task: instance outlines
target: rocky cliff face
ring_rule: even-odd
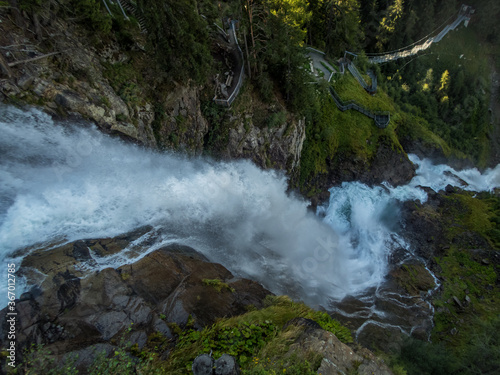
[[[305,122],[290,117],[270,129],[253,122],[253,112],[219,108],[222,118],[210,123],[201,111],[202,101],[211,102],[211,98],[202,98],[203,87],[175,84],[167,87],[157,82],[154,61],[144,50],[144,35],[131,32],[125,45],[114,34],[105,40],[96,41],[78,26],[66,20],[52,17],[50,12],[43,10],[40,18],[45,20],[44,31],[37,35],[29,31],[34,21],[33,15],[22,13],[18,15],[26,29],[19,29],[8,16],[8,10],[0,10],[1,24],[0,44],[8,47],[0,51],[0,101],[34,104],[59,117],[78,116],[96,123],[103,131],[123,137],[151,148],[175,149],[199,155],[207,148],[207,139],[214,128],[220,129],[224,121],[224,147],[217,147],[215,154],[229,158],[249,158],[264,168],[282,169],[290,173],[298,167],[305,134]]]
[[[415,176],[416,167],[408,158],[407,154],[402,150],[395,150],[386,144],[381,142],[374,156],[369,161],[351,153],[344,153],[340,152],[335,155],[334,159],[329,161],[328,173],[319,174],[308,183],[307,189],[313,188],[316,193],[312,197],[313,206],[328,201],[330,193],[327,190],[333,186],[337,186],[345,182],[358,181],[370,185],[375,185],[380,184],[385,181],[394,186],[398,186],[406,184]]]
[[[302,148],[305,137],[305,124],[303,119],[298,119],[292,118],[283,122],[272,128],[266,127],[259,127],[254,124],[252,114],[248,113],[243,113],[230,118],[232,126],[229,132],[229,138],[227,150],[227,156],[234,159],[241,158],[247,158],[252,160],[258,165],[264,168],[271,168],[288,171],[290,173],[296,170],[299,165]]]

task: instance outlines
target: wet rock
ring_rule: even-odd
[[[81,241],[76,241],[73,246],[73,255],[77,261],[86,261],[91,259],[89,248],[85,242]]]
[[[370,350],[381,350],[398,352],[402,346],[403,340],[407,335],[401,331],[398,327],[385,326],[381,326],[374,321],[372,322],[368,322],[358,334],[357,337],[357,341]]]
[[[241,314],[247,312],[247,306],[263,307],[262,300],[270,293],[259,284],[245,279],[235,279],[231,273],[220,264],[211,263],[194,249],[179,245],[173,245],[154,251],[135,262],[115,269],[109,268],[96,272],[87,272],[83,269],[94,266],[95,262],[90,253],[105,255],[114,254],[126,247],[139,253],[147,251],[149,236],[154,235],[149,226],[114,238],[81,240],[63,245],[33,251],[25,257],[21,266],[28,283],[34,280],[42,285],[24,294],[16,305],[19,310],[19,322],[17,336],[20,351],[33,343],[46,343],[49,349],[59,356],[103,341],[118,340],[132,327],[127,339],[143,345],[147,336],[154,332],[160,332],[167,337],[172,337],[168,323],[175,323],[183,327],[191,316],[197,329],[214,323],[218,318]],[[231,286],[219,291],[203,282],[204,279],[218,279]],[[5,321],[6,309],[0,311],[0,320]],[[43,273],[44,277],[40,279],[35,277]],[[167,318],[158,319],[160,314]],[[7,335],[1,335],[1,341]]]
[[[321,327],[318,323],[313,320],[300,317],[296,318],[294,318],[289,321],[284,325],[282,329],[285,330],[290,326],[292,325],[297,326],[302,326],[311,329],[321,329]]]
[[[459,183],[461,187],[465,187],[469,186],[467,182],[466,182],[462,179],[456,175],[454,174],[450,171],[445,171],[444,174],[445,176],[453,178]],[[449,185],[450,186],[449,184],[447,187],[447,189]]]
[[[428,270],[422,264],[413,262],[402,265],[396,269],[391,270],[390,275],[405,291],[411,295],[418,296],[422,292],[427,292],[436,286],[434,279]]]

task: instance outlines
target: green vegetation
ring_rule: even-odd
[[[381,91],[375,96],[369,95],[349,73],[342,76],[334,76],[333,84],[341,99],[346,102],[353,100],[363,107],[373,111],[391,111],[391,121],[388,127],[384,129],[380,129],[375,126],[373,120],[356,111],[350,110],[342,112],[337,108],[333,100],[326,91],[319,91],[318,98],[318,106],[311,109],[309,120],[306,129],[306,138],[301,158],[299,186],[305,194],[314,194],[316,188],[311,183],[318,175],[327,174],[329,170],[335,168],[335,164],[338,157],[351,157],[369,163],[376,153],[379,146],[384,144],[397,152],[404,153],[403,149],[399,141],[400,125],[404,126],[406,118],[404,114],[399,111],[389,96]],[[431,139],[430,143],[434,144],[437,140]]]
[[[223,289],[234,293],[235,289],[231,287],[226,283],[223,282],[219,279],[203,279],[202,281],[205,285],[210,286],[212,286],[216,291],[220,293]]]
[[[64,13],[66,17],[76,17],[77,22],[95,32],[99,33],[101,36],[106,35],[111,31],[112,21],[111,17],[104,8],[102,1],[96,0],[61,0],[59,3],[60,9],[57,5],[55,8]],[[40,0],[19,0],[19,8],[22,10],[39,13],[42,9],[42,5],[48,5]],[[53,0],[49,3],[56,3]]]
[[[424,265],[420,264],[415,264],[409,265],[405,264],[393,273],[392,274],[398,284],[402,286],[409,294],[413,295],[417,295],[421,292],[425,292],[431,289],[436,286],[434,279],[430,273],[426,269]]]
[[[162,73],[157,79],[173,82],[177,80],[187,83],[191,81],[198,84],[204,83],[208,77],[213,60],[209,50],[210,39],[207,30],[207,23],[200,15],[194,1],[186,0],[156,0],[152,1],[141,0],[137,2],[139,13],[144,17],[146,24],[149,51],[156,57],[156,61]]]
[[[109,81],[115,91],[127,104],[130,108],[134,108],[136,105],[140,105],[144,97],[139,85],[142,80],[142,78],[135,67],[129,63],[120,63],[114,64],[104,63],[104,75]]]
[[[444,289],[439,298],[435,303],[438,310],[435,316],[434,338],[439,339],[445,339],[458,348],[466,347],[466,342],[475,329],[473,323],[478,316],[487,323],[495,318],[500,310],[500,293],[496,281],[498,277],[498,267],[489,260],[494,251],[498,250],[497,226],[500,221],[500,199],[487,193],[482,193],[477,197],[473,197],[472,193],[462,192],[448,197],[441,212],[443,216],[443,225],[447,230],[446,237],[451,246],[444,255],[436,259],[445,280],[443,284]],[[451,337],[447,337],[453,328],[459,331]],[[476,248],[486,249],[477,254]],[[460,305],[456,303],[455,298],[460,301]]]
[[[480,47],[480,42],[477,35],[469,29],[462,28],[454,32],[443,41],[430,48],[431,52],[410,61],[392,62],[383,69],[388,78],[381,85],[386,88],[389,95],[407,112],[426,120],[426,127],[441,138],[451,147],[469,157],[480,165],[486,165],[489,150],[487,135],[490,130],[488,114],[489,96],[488,89],[489,85],[488,50],[485,46]]]
[[[391,358],[389,364],[394,368],[404,369],[404,374],[411,375],[444,375],[497,374],[500,361],[500,318],[496,317],[489,321],[484,321],[476,318],[471,322],[475,330],[469,336],[463,348],[459,351],[452,350],[442,343],[431,343],[408,338],[402,347],[400,354]]]
[[[295,303],[285,296],[277,297],[269,296],[265,299],[268,306],[261,310],[250,311],[243,315],[221,320],[217,323],[200,331],[186,330],[180,335],[176,346],[167,365],[168,373],[175,374],[182,374],[189,370],[192,362],[197,355],[204,353],[209,353],[212,349],[215,359],[224,353],[235,356],[244,372],[250,374],[272,374],[272,371],[292,368],[301,369],[307,360],[308,364],[314,364],[315,359],[297,357],[286,359],[284,355],[303,330],[303,328],[293,326],[283,329],[284,324],[295,317],[302,317],[316,321],[321,327],[333,333],[343,342],[352,342],[352,338],[349,330],[323,312],[315,311],[301,303]]]
[[[434,317],[435,326],[432,332],[432,343],[415,340],[409,340],[404,343],[400,354],[392,357],[391,361],[393,365],[402,366],[409,375],[416,374],[493,374],[497,372],[500,361],[500,292],[497,280],[500,273],[498,262],[495,257],[500,249],[497,234],[497,228],[500,224],[500,198],[490,193],[473,193],[459,190],[442,198],[438,208],[425,207],[425,215],[433,218],[444,231],[444,237],[441,241],[444,247],[434,260],[437,265],[437,271],[442,283],[442,289],[433,301],[436,311]],[[418,273],[408,270],[417,278]]]
[[[57,363],[51,352],[42,345],[32,345],[30,348],[25,350],[24,355],[22,370],[20,365],[12,369],[7,373],[13,375],[15,374],[32,375],[77,375],[78,371],[75,367],[75,363],[78,357],[70,357],[62,363]]]
[[[324,329],[333,333],[342,341],[348,343],[353,341],[349,330],[323,312],[313,310],[302,303],[295,303],[285,296],[278,297],[268,296],[265,301],[266,308],[250,311],[243,315],[219,320],[217,323],[200,331],[194,329],[194,320],[190,317],[183,331],[173,323],[169,324],[174,332],[178,336],[174,346],[160,333],[149,335],[146,346],[141,350],[138,346],[126,342],[125,337],[133,330],[132,326],[127,329],[110,359],[103,353],[99,353],[89,370],[91,374],[110,374],[119,373],[125,375],[138,373],[143,374],[190,374],[192,362],[199,354],[212,352],[213,357],[217,359],[224,353],[235,356],[244,374],[290,374],[305,375],[314,374],[320,364],[322,357],[312,353],[302,353],[291,350],[291,346],[304,331],[304,327],[291,325],[283,329],[285,323],[294,318],[301,317],[314,320]],[[68,361],[63,367],[55,365],[54,359],[44,347],[37,347],[28,354],[24,363],[28,374],[76,374],[73,361]],[[220,286],[220,280],[206,280],[206,284]],[[161,359],[160,354],[167,350],[171,350],[168,359]]]

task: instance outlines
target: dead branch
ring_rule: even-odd
[[[62,53],[63,52],[54,52],[52,53],[51,53],[43,55],[28,59],[14,62],[8,64],[9,67],[13,67],[13,66],[25,63],[27,63],[42,59],[47,57]]]

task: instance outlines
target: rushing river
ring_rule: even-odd
[[[332,188],[329,205],[320,209],[320,215],[314,215],[307,211],[308,202],[286,194],[287,178],[278,172],[264,171],[247,161],[219,162],[203,158],[191,158],[175,153],[157,153],[102,134],[95,126],[86,123],[55,122],[47,115],[35,109],[24,110],[0,105],[0,256],[5,267],[8,262],[19,264],[30,248],[80,239],[111,237],[148,224],[155,229],[137,241],[149,241],[149,252],[173,242],[193,247],[213,261],[221,263],[235,274],[257,280],[273,292],[290,295],[313,304],[327,305],[331,301],[338,301],[347,296],[359,296],[376,289],[382,284],[387,273],[389,255],[395,245],[404,247],[404,239],[395,233],[399,221],[397,201],[426,200],[426,193],[417,186],[427,186],[437,191],[449,184],[458,185],[465,180],[470,190],[488,190],[500,185],[500,169],[489,170],[482,174],[475,169],[458,172],[444,165],[433,165],[428,161],[411,156],[413,162],[419,165],[416,177],[406,186],[395,188],[388,186],[371,187],[355,182]],[[115,267],[132,262],[146,254],[125,250],[119,254],[95,260],[100,268]],[[4,306],[6,291],[0,290]]]

